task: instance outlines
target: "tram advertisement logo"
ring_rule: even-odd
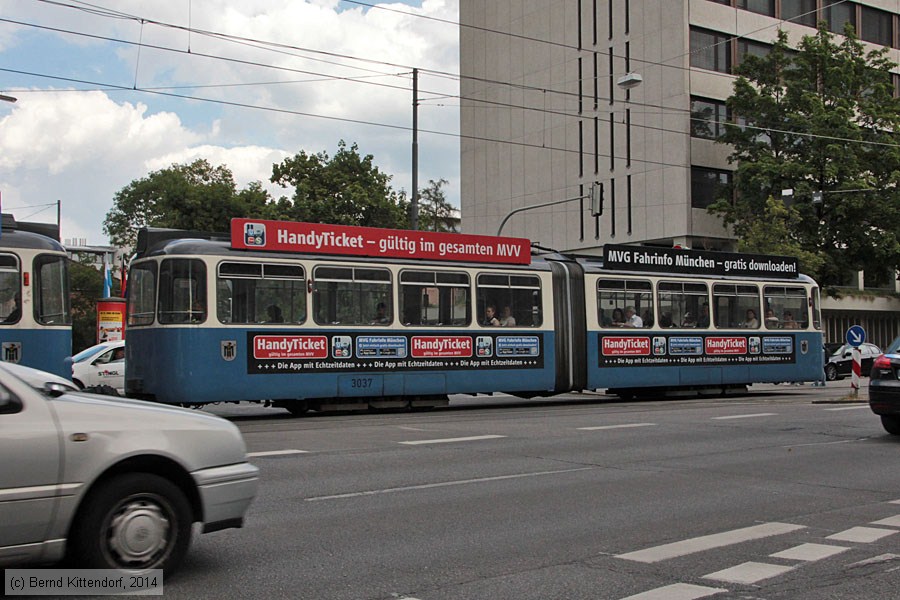
[[[328,357],[328,340],[326,336],[282,335],[260,335],[253,338],[253,357],[258,360],[265,359],[323,359]]]
[[[329,373],[337,370],[346,371],[525,369],[543,369],[543,335],[486,334],[478,335],[422,335],[406,333],[375,335],[346,332],[324,332],[318,336],[268,332],[247,332],[247,345],[253,350],[247,355],[248,374],[281,373]]]
[[[231,248],[285,252],[436,260],[529,265],[531,261],[530,243],[528,239],[465,234],[457,234],[310,223],[244,219],[235,219],[231,223]]]
[[[796,362],[794,337],[781,335],[718,335],[714,336],[692,335],[655,335],[651,336],[631,335],[599,335],[599,366],[674,366],[697,365],[760,364],[791,363]]]

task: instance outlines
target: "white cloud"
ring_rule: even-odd
[[[284,192],[268,184],[272,164],[301,150],[334,154],[339,140],[358,143],[362,153],[375,155],[375,165],[393,176],[394,188],[410,190],[411,96],[408,67],[457,72],[457,27],[384,10],[339,7],[337,0],[214,0],[191,4],[190,25],[194,28],[283,44],[278,52],[154,25],[101,17],[52,5],[0,0],[0,7],[7,18],[75,30],[173,48],[181,52],[166,52],[126,45],[106,43],[29,28],[0,27],[0,59],[14,62],[31,35],[48,39],[48,55],[40,57],[41,72],[128,86],[136,79],[139,88],[169,86],[159,92],[227,102],[231,105],[136,92],[87,92],[31,93],[26,88],[69,85],[52,79],[27,79],[14,107],[0,107],[0,188],[4,206],[35,205],[62,199],[63,237],[87,237],[93,243],[105,242],[101,224],[117,190],[152,171],[201,158],[230,167],[240,188],[258,179],[276,196]],[[442,177],[450,180],[449,198],[458,199],[458,140],[453,137],[419,134],[420,185]],[[116,11],[187,27],[189,14],[183,3],[119,0],[114,5]],[[457,109],[422,106],[419,112],[421,130],[458,131]],[[458,12],[456,0],[426,0],[420,8],[396,2],[380,6],[456,21]],[[421,72],[421,98],[432,92],[457,94],[457,83]],[[316,49],[380,62],[369,63],[293,49]],[[215,60],[203,54],[257,63],[253,64]],[[308,115],[373,123],[366,125]],[[34,219],[56,220],[44,211]],[[14,213],[20,218],[33,211],[26,209]]]

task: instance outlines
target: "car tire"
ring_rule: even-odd
[[[830,381],[834,381],[838,379],[838,372],[837,367],[833,364],[826,365],[824,370],[825,372],[825,376],[826,380]]]
[[[189,548],[192,525],[192,511],[186,496],[175,484],[159,476],[147,473],[130,473],[121,475],[103,483],[85,498],[83,508],[73,525],[69,549],[71,558],[85,568],[119,569],[139,572],[154,569],[164,569],[167,576],[176,569]]]
[[[896,435],[900,435],[900,416],[896,415],[881,415],[881,421],[884,428],[889,434]]]

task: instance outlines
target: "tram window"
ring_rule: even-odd
[[[812,310],[813,322],[813,327],[818,330],[822,330],[822,325],[820,305],[820,291],[818,287],[814,287],[811,291]]]
[[[719,328],[733,328],[758,329],[761,323],[760,314],[759,289],[754,285],[726,284],[714,284],[713,289],[715,326]]]
[[[16,255],[0,254],[0,323],[7,324],[18,322],[21,317],[21,299],[19,262]]]
[[[643,280],[623,280],[602,279],[598,281],[598,318],[602,327],[636,327],[648,328],[653,326],[654,319],[651,282]],[[633,310],[633,315],[636,319],[631,316]]]
[[[206,293],[206,267],[202,261],[195,259],[166,259],[161,263],[159,278],[158,318],[160,324],[185,323],[197,323],[205,321],[207,312]]]
[[[402,271],[400,275],[400,313],[403,324],[409,326],[423,325],[428,326],[466,326],[470,323],[469,276],[465,273],[452,273],[437,271]]]
[[[659,319],[658,325],[662,328],[675,327],[686,327],[690,328],[698,326],[698,316],[702,314],[702,307],[704,303],[708,303],[708,289],[706,283],[684,282],[674,282],[665,281],[657,283],[657,288]]]
[[[764,299],[766,315],[764,320],[768,329],[806,329],[809,323],[808,314],[808,303],[806,290],[802,287],[780,286],[764,286]]]
[[[259,323],[284,323],[297,324],[306,321],[306,288],[305,271],[302,265],[271,263],[244,263],[224,262],[219,264],[216,286],[217,294],[216,307],[218,320],[223,323],[238,323],[242,324]]]
[[[525,327],[537,327],[542,325],[542,302],[540,278],[532,275],[514,275],[482,273],[477,276],[477,304],[480,324],[485,325],[484,316],[488,307],[493,307],[498,321],[501,325]]]
[[[157,263],[152,261],[133,264],[129,270],[128,293],[128,326],[150,325],[154,322],[156,297]]]
[[[67,270],[65,262],[66,258],[60,256],[40,255],[34,259],[34,278],[35,282],[34,293],[34,317],[37,323],[47,325],[71,324]]]
[[[393,307],[391,277],[390,271],[386,269],[343,267],[321,267],[314,268],[313,277],[315,284],[313,299],[313,311],[316,323],[322,325],[390,325],[393,320]]]

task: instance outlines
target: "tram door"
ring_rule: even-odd
[[[582,266],[575,262],[550,260],[549,262],[553,278],[553,296],[554,312],[556,376],[555,391],[560,392],[585,389],[587,381],[587,370],[584,358],[587,354],[584,285],[584,272]]]

